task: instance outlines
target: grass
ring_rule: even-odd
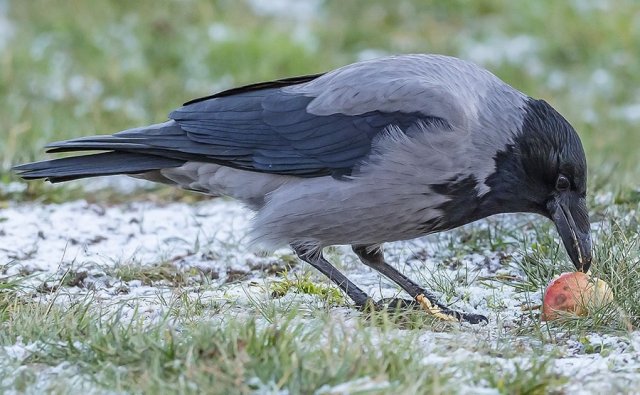
[[[342,292],[336,287],[323,284],[319,284],[307,274],[303,274],[302,276],[295,275],[291,279],[287,272],[284,272],[281,280],[276,281],[271,284],[271,293],[273,297],[282,297],[291,292],[318,296],[320,299],[324,300],[331,305],[343,305],[345,302]]]
[[[256,13],[244,2],[175,3],[155,8],[152,2],[88,4],[78,1],[52,3],[39,0],[8,5],[7,16],[13,23],[12,43],[3,49],[0,67],[0,127],[8,134],[0,143],[2,179],[13,179],[8,169],[13,164],[42,157],[41,148],[48,141],[84,135],[110,132],[146,123],[162,121],[169,111],[192,98],[235,85],[285,76],[318,72],[355,60],[362,51],[373,50],[383,53],[412,52],[440,52],[480,60],[499,76],[529,94],[548,99],[568,117],[583,136],[592,169],[602,169],[591,176],[593,187],[602,176],[608,179],[607,190],[619,191],[639,173],[633,150],[639,139],[632,129],[634,119],[621,117],[621,108],[635,104],[638,62],[636,43],[640,34],[633,26],[634,2],[620,2],[606,12],[547,1],[525,4],[486,0],[471,6],[465,2],[404,2],[401,7],[382,1],[330,2],[308,22],[296,22],[296,15],[284,19]],[[534,43],[519,56],[500,49],[508,46],[508,38],[530,36]],[[480,46],[494,48],[493,57],[480,54]]]
[[[192,268],[185,270],[181,270],[174,265],[168,262],[161,262],[155,265],[144,265],[128,262],[105,267],[105,272],[107,275],[124,282],[137,280],[144,285],[152,285],[160,283],[168,284],[174,287],[178,287],[186,285],[190,283],[193,277],[201,277],[206,278],[206,274]]]
[[[268,320],[244,319],[231,315],[223,322],[207,320],[208,309],[201,309],[198,319],[166,315],[151,324],[137,314],[126,320],[121,315],[101,312],[91,298],[63,308],[55,305],[32,302],[18,305],[13,313],[4,323],[4,329],[0,335],[0,344],[11,345],[17,341],[30,346],[31,352],[21,363],[24,368],[19,375],[9,380],[15,386],[4,389],[26,387],[35,382],[37,371],[65,363],[73,367],[72,372],[95,389],[133,392],[198,393],[204,388],[209,393],[250,393],[254,391],[275,391],[285,389],[292,393],[331,392],[330,387],[350,383],[352,393],[424,392],[433,393],[450,393],[455,387],[454,375],[467,370],[478,380],[485,380],[502,393],[541,393],[562,383],[563,379],[548,369],[546,360],[532,360],[533,367],[516,367],[515,371],[461,361],[452,363],[443,361],[427,362],[431,353],[419,349],[421,331],[416,330],[398,335],[396,321],[381,312],[374,327],[363,323],[347,324],[318,311],[312,320],[300,322],[296,310],[276,313]],[[0,372],[6,383],[9,371]],[[56,389],[53,382],[45,390]]]
[[[26,202],[61,203],[82,198],[96,204],[119,204],[134,200],[193,203],[202,196],[159,186],[124,194],[107,188],[88,193],[81,182],[53,186],[35,181],[24,186],[9,169],[14,164],[46,157],[41,148],[49,141],[109,132],[164,120],[167,113],[187,100],[244,83],[324,71],[374,54],[424,52],[451,54],[479,62],[513,86],[533,96],[546,99],[572,122],[582,137],[589,164],[589,203],[594,230],[595,262],[592,274],[610,283],[616,303],[591,312],[588,317],[567,317],[552,323],[540,323],[537,309],[514,313],[514,300],[533,306],[551,277],[572,269],[551,225],[541,219],[523,219],[518,228],[498,219],[437,236],[437,251],[394,251],[392,263],[439,294],[444,301],[470,308],[483,302],[495,317],[491,328],[474,329],[438,322],[419,313],[358,315],[346,306],[343,295],[314,272],[301,270],[291,255],[280,255],[277,264],[229,274],[229,283],[220,289],[211,274],[192,269],[183,270],[160,257],[155,261],[108,265],[100,269],[111,279],[167,288],[152,305],[127,295],[110,295],[106,303],[101,289],[79,289],[87,274],[81,270],[63,271],[37,288],[30,273],[13,273],[11,266],[22,262],[4,262],[0,283],[0,383],[3,390],[64,392],[70,388],[90,392],[239,393],[288,391],[292,393],[456,393],[484,387],[505,394],[563,393],[573,381],[553,364],[577,343],[585,354],[613,353],[610,346],[589,341],[593,333],[627,339],[640,325],[639,177],[637,120],[640,59],[637,5],[631,0],[614,2],[604,11],[596,1],[509,2],[501,0],[405,1],[363,0],[319,2],[317,9],[304,13],[307,2],[293,2],[277,15],[252,6],[250,1],[174,2],[102,2],[36,0],[0,3],[0,185],[0,245],[5,207]],[[257,296],[247,274],[270,276],[270,287]],[[327,252],[331,261],[350,261],[339,248]],[[480,301],[467,291],[475,283],[487,291]],[[26,348],[25,358],[17,358],[8,350]],[[225,253],[212,251],[216,259],[226,259]],[[347,273],[357,265],[338,266]],[[496,262],[474,261],[480,255]],[[227,291],[237,284],[242,292]],[[283,298],[268,298],[273,291]]]
[[[523,394],[538,395],[553,393],[557,387],[567,381],[567,378],[555,374],[550,367],[551,359],[541,359],[534,359],[529,363],[521,365],[517,363],[513,363],[513,369],[506,369],[496,372],[496,367],[490,365],[486,367],[488,372],[486,376],[490,386],[494,388],[501,394]]]

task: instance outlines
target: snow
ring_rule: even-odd
[[[284,267],[282,256],[292,254],[287,249],[265,256],[249,251],[246,236],[252,214],[235,202],[218,198],[193,204],[138,202],[120,205],[106,205],[75,201],[61,204],[13,203],[0,211],[0,262],[7,262],[3,276],[30,274],[24,292],[29,293],[44,283],[54,286],[70,273],[87,273],[78,285],[61,287],[57,293],[38,296],[62,304],[88,298],[103,311],[119,312],[122,322],[141,317],[151,323],[166,317],[167,309],[177,301],[175,287],[165,281],[145,282],[140,278],[121,279],[113,273],[131,267],[153,267],[164,263],[181,272],[196,268],[209,278],[205,284],[185,282],[180,291],[205,303],[224,303],[239,315],[246,314],[245,307],[270,298],[269,282],[276,280],[262,268],[274,265]],[[504,253],[517,258],[515,239],[506,235],[523,231],[534,217],[502,215],[490,218],[458,231],[439,234],[416,240],[389,244],[385,251],[390,263],[409,276],[434,289],[439,296],[436,278],[452,287],[461,299],[446,301],[458,309],[487,315],[491,322],[483,326],[463,324],[451,331],[442,332],[424,331],[417,340],[417,347],[427,355],[420,363],[424,366],[455,366],[465,362],[498,364],[507,370],[526,364],[525,356],[517,359],[484,353],[479,344],[498,350],[504,347],[504,331],[530,318],[521,306],[540,303],[540,291],[524,296],[505,284],[492,280],[496,275],[523,276],[514,266],[503,263]],[[637,372],[640,367],[640,334],[624,337],[593,334],[582,340],[573,339],[554,347],[552,369],[571,379],[565,387],[568,392],[593,391],[605,392],[617,385],[640,385]],[[348,276],[374,298],[402,296],[398,288],[367,267],[358,263],[347,247],[338,247],[344,258],[340,266]],[[501,253],[489,250],[455,251],[450,248],[451,242],[464,247],[460,239],[465,233],[495,230],[498,223],[506,248]],[[391,384],[364,376],[333,387],[323,387],[319,393],[346,393],[354,391],[383,390]],[[25,345],[20,341],[0,351],[5,366],[19,365],[38,345]],[[545,346],[529,338],[521,338],[508,346],[532,355]],[[484,391],[479,383],[473,383],[472,373],[457,369],[453,373],[469,391]],[[322,302],[313,296],[288,293],[280,301],[285,304],[293,300],[312,306]],[[338,307],[331,313],[339,321],[347,323],[358,314],[349,308]],[[63,365],[49,369],[43,377],[58,377],[63,370],[72,371],[75,367]],[[255,387],[268,392],[273,383],[256,383]],[[121,178],[124,191],[137,185]],[[311,318],[301,310],[298,318],[303,321]],[[381,334],[371,333],[380,343],[385,341]],[[11,191],[17,187],[9,185],[4,188]],[[603,195],[602,202],[611,198]],[[397,337],[405,333],[399,329]]]
[[[6,184],[4,183],[0,183],[0,194],[3,195],[8,195],[16,193],[21,193],[27,190],[27,185],[26,183],[18,182],[11,182]]]
[[[157,262],[160,257],[173,257],[191,253],[196,240],[207,240],[211,237],[215,237],[214,243],[234,244],[238,242],[235,229],[246,226],[249,214],[239,206],[220,201],[192,207],[182,204],[159,206],[147,203],[138,203],[122,206],[108,207],[77,201],[56,205],[18,205],[2,211],[3,244],[0,248],[0,258],[21,260],[21,266],[32,271],[55,271],[61,263],[78,263],[93,261],[104,264],[113,264],[113,260],[124,262],[135,260]],[[216,209],[224,204],[225,210]]]
[[[369,377],[363,377],[333,386],[326,385],[322,387],[315,392],[316,395],[337,395],[357,393],[376,392],[390,389],[391,383],[385,380],[376,380]]]
[[[0,372],[12,372],[9,374],[3,374],[0,379],[0,385],[3,389],[2,394],[37,394],[49,392],[54,378],[59,377],[65,377],[65,390],[74,393],[79,393],[80,391],[94,388],[95,384],[86,377],[78,373],[79,369],[70,363],[66,362],[53,366],[29,364],[19,365],[24,361],[34,352],[47,349],[48,345],[39,341],[26,344],[19,338],[15,345],[0,347]],[[22,373],[33,367],[37,368],[37,374],[30,376],[33,380],[26,389],[23,384],[17,386],[16,383],[22,379]],[[20,390],[10,390],[11,387],[20,388]],[[77,343],[76,346],[82,346]]]
[[[2,347],[2,353],[7,357],[11,359],[18,360],[25,360],[28,356],[39,348],[43,346],[42,344],[38,343],[24,344],[21,339],[19,339],[14,345]]]

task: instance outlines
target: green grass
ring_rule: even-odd
[[[580,11],[569,2],[548,1],[525,3],[490,0],[475,2],[403,2],[401,6],[383,1],[328,2],[314,19],[303,24],[309,40],[296,39],[294,19],[257,15],[243,2],[172,2],[159,7],[152,1],[126,3],[34,0],[9,4],[7,14],[14,26],[13,38],[0,54],[0,128],[6,132],[0,143],[2,179],[12,179],[8,169],[12,164],[43,157],[41,147],[49,141],[90,134],[105,133],[165,119],[167,113],[186,100],[240,84],[293,75],[319,72],[353,61],[361,51],[373,49],[382,53],[433,52],[464,56],[481,44],[501,48],[505,43],[492,41],[494,37],[529,36],[538,41],[534,49],[517,58],[501,61],[488,58],[483,61],[497,75],[532,96],[546,98],[572,121],[583,137],[590,163],[592,187],[600,187],[599,179],[607,179],[606,190],[622,191],[627,182],[637,179],[639,169],[635,159],[635,148],[640,140],[631,122],[615,116],[620,106],[635,104],[640,58],[636,44],[640,34],[634,27],[635,3],[628,1],[619,2],[605,13],[595,10]],[[610,84],[599,86],[593,76],[600,68],[610,74]],[[564,76],[559,83],[553,83],[553,74]]]
[[[194,277],[206,278],[206,274],[192,268],[184,270],[178,268],[173,264],[169,262],[163,262],[153,265],[143,265],[133,262],[124,262],[111,266],[105,266],[105,272],[106,274],[124,282],[138,280],[144,285],[168,284],[174,287],[178,287],[190,284]]]
[[[105,189],[88,195],[80,184],[49,185],[38,181],[20,189],[4,187],[18,180],[9,167],[22,162],[45,158],[42,148],[48,141],[109,132],[165,120],[167,113],[185,101],[236,85],[289,76],[321,72],[357,60],[363,52],[384,53],[435,52],[479,60],[495,74],[533,97],[544,98],[569,119],[581,135],[589,163],[589,202],[592,220],[602,224],[594,234],[595,262],[592,274],[610,283],[616,302],[584,317],[568,317],[552,323],[540,323],[538,310],[523,313],[516,322],[486,333],[440,322],[415,312],[398,316],[386,313],[340,315],[334,312],[347,310],[342,294],[314,273],[284,268],[298,264],[289,254],[278,258],[284,262],[262,271],[281,278],[269,280],[273,291],[288,298],[259,299],[247,292],[248,304],[208,299],[204,293],[220,291],[211,285],[207,273],[180,270],[159,257],[157,262],[128,262],[103,268],[107,275],[122,281],[169,287],[172,297],[161,296],[162,317],[151,321],[141,300],[139,309],[127,310],[134,301],[99,302],[92,291],[68,306],[53,302],[83,281],[81,271],[70,271],[37,289],[23,273],[0,279],[0,345],[36,345],[26,360],[8,358],[0,368],[0,383],[18,392],[35,388],[43,370],[69,363],[44,384],[51,393],[64,393],[75,377],[77,390],[180,393],[246,393],[284,389],[294,393],[308,393],[355,380],[354,388],[373,382],[370,393],[463,393],[461,382],[510,394],[560,393],[571,378],[559,375],[552,365],[570,338],[579,339],[587,353],[610,352],[585,340],[593,332],[624,337],[640,325],[640,210],[637,119],[620,116],[622,108],[637,105],[640,82],[640,31],[637,27],[637,4],[631,0],[620,0],[606,10],[577,8],[577,1],[410,1],[360,0],[323,2],[317,13],[305,19],[293,11],[281,16],[258,13],[244,1],[105,2],[33,0],[1,3],[14,32],[0,51],[0,223],[4,206],[23,202],[58,203],[83,198],[90,202],[116,204],[132,200],[195,202],[202,196],[161,187],[125,195]],[[418,270],[417,280],[440,294],[446,302],[470,302],[459,290],[474,282],[496,291],[505,286],[525,301],[534,301],[553,276],[572,269],[550,223],[541,219],[529,221],[519,230],[493,221],[489,227],[468,227],[441,237],[437,256],[437,266]],[[466,266],[468,256],[490,252],[501,253],[500,265],[522,275],[479,277]],[[469,359],[425,364],[431,355],[446,357],[460,349],[469,353]],[[514,41],[534,43],[520,54],[498,57]],[[490,310],[501,315],[510,301],[487,295]],[[457,335],[432,344],[420,339],[422,335],[442,332]],[[336,248],[327,254],[332,261],[350,261]],[[296,300],[295,293],[318,299],[321,306]],[[486,57],[480,49],[489,47],[495,55]],[[2,262],[4,274],[16,262]]]
[[[0,345],[13,345],[19,338],[20,344],[32,345],[30,355],[20,363],[24,367],[16,377],[7,371],[0,371],[0,376],[14,385],[4,388],[27,388],[35,382],[38,371],[65,363],[73,367],[72,372],[97,390],[168,393],[249,393],[253,391],[286,389],[292,393],[311,393],[322,388],[351,382],[356,393],[449,393],[456,390],[455,374],[466,371],[476,380],[487,382],[502,393],[537,394],[555,388],[566,380],[547,369],[548,360],[538,357],[531,359],[532,367],[523,368],[516,364],[516,370],[467,361],[423,363],[431,354],[419,348],[421,330],[397,332],[397,321],[380,312],[375,325],[340,322],[319,310],[314,313],[315,319],[300,322],[295,306],[288,312],[273,313],[268,320],[239,318],[230,315],[223,321],[206,319],[211,309],[189,310],[192,315],[166,315],[156,322],[148,323],[139,312],[125,319],[119,312],[109,313],[96,309],[95,300],[88,299],[65,307],[33,302],[16,305],[10,317],[5,320],[0,335]],[[43,390],[55,390],[60,384],[54,379]],[[356,390],[363,383],[370,385],[368,390]],[[57,380],[70,380],[62,374]],[[178,297],[169,307],[177,303]]]
[[[282,273],[283,278],[272,283],[270,287],[272,296],[275,297],[282,297],[291,292],[302,294],[315,295],[321,299],[332,305],[343,305],[345,301],[343,294],[339,289],[333,286],[323,284],[319,284],[307,274],[300,275],[294,275],[292,279],[287,272]]]
[[[550,367],[552,360],[551,358],[547,359],[539,358],[541,359],[533,359],[530,363],[524,364],[524,367],[515,362],[512,369],[496,369],[496,365],[490,365],[486,366],[486,378],[489,382],[490,387],[494,388],[501,394],[519,394],[540,395],[552,393],[557,390],[557,387],[566,382],[567,378],[554,373]]]

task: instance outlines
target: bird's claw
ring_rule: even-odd
[[[376,304],[377,309],[381,310],[385,309],[392,310],[400,310],[421,309],[418,303],[414,300],[405,299],[399,298],[386,298],[379,300]]]
[[[408,310],[412,309],[424,311],[435,317],[444,321],[454,321],[467,322],[473,324],[488,323],[488,318],[482,315],[462,312],[450,309],[436,302],[432,301],[422,294],[417,296],[415,300],[404,299],[400,298],[386,298],[376,302],[371,299],[365,308],[372,308],[376,310]]]

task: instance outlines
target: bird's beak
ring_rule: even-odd
[[[578,271],[587,272],[590,267],[592,259],[591,245],[590,226],[588,215],[588,211],[585,199],[571,193],[565,193],[556,196],[549,201],[547,205],[548,212],[556,227],[570,258]]]

